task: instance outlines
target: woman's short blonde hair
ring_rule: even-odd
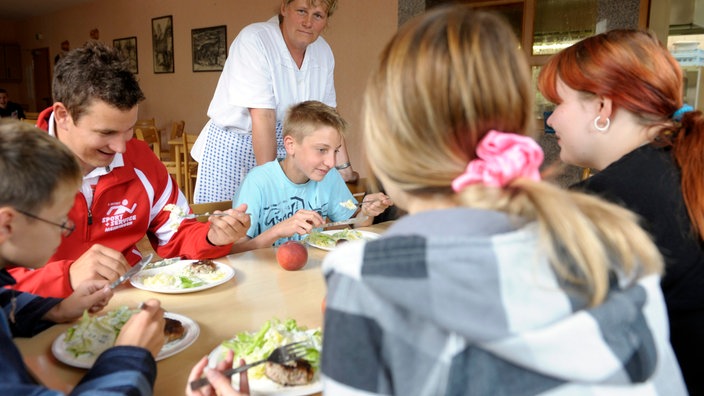
[[[309,6],[316,6],[321,5],[326,9],[328,17],[332,16],[337,7],[338,0],[307,0]],[[283,0],[284,5],[288,5],[295,0]]]

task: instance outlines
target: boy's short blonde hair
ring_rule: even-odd
[[[53,203],[54,194],[60,185],[70,185],[74,188],[79,188],[82,177],[82,172],[79,164],[74,154],[63,144],[57,139],[45,132],[24,122],[13,120],[0,120],[0,207],[8,206],[29,212],[34,212]]]
[[[347,124],[335,109],[319,101],[305,101],[298,104],[291,106],[287,112],[283,126],[283,136],[292,136],[296,142],[300,142],[315,131],[323,127],[331,127],[335,129],[344,137]]]

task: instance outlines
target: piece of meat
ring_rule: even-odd
[[[286,365],[277,364],[271,362],[267,362],[265,368],[265,374],[268,378],[277,383],[286,386],[295,386],[308,384],[313,380],[314,370],[308,361],[301,359],[293,361]]]
[[[164,318],[165,320],[164,334],[166,339],[165,344],[175,340],[181,339],[185,334],[185,328],[181,322],[177,320],[169,318]]]
[[[191,263],[191,271],[194,273],[203,273],[203,274],[215,272],[217,269],[217,265],[211,260],[201,260]]]

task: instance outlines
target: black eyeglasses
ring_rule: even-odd
[[[61,228],[62,230],[61,232],[63,237],[69,237],[75,229],[75,223],[70,219],[65,220],[63,223],[56,223],[37,216],[22,210],[16,209],[16,211],[28,217],[50,224]]]

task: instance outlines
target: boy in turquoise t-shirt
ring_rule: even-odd
[[[334,109],[318,101],[306,101],[293,106],[288,111],[283,125],[284,144],[287,154],[284,159],[278,159],[256,167],[249,172],[233,199],[234,207],[246,202],[251,216],[251,225],[246,238],[235,244],[233,252],[245,251],[279,244],[292,239],[298,239],[325,223],[325,218],[334,221],[346,220],[355,215],[370,217],[364,224],[370,224],[373,217],[381,213],[393,203],[388,196],[378,193],[365,196],[364,201],[371,201],[362,205],[359,210],[347,202],[357,203],[335,167],[335,157],[341,146],[346,123]]]

